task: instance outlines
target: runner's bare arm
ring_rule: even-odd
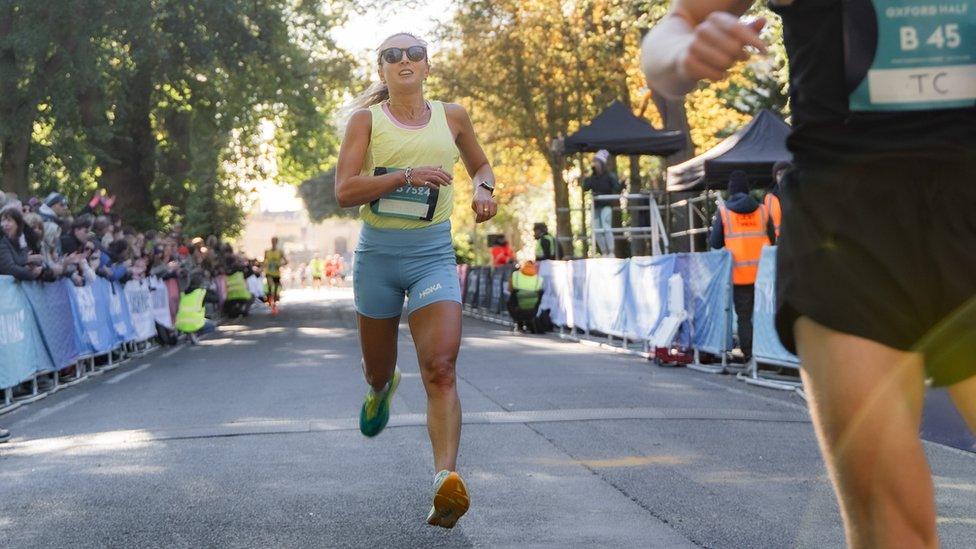
[[[720,80],[724,78],[728,69],[738,61],[747,59],[749,55],[745,48],[750,45],[762,52],[766,52],[766,46],[758,36],[766,20],[760,19],[748,24],[740,22],[738,18],[752,5],[753,0],[674,0],[671,10],[646,36],[642,45],[641,64],[650,87],[668,96],[681,96],[692,90],[701,79]]]
[[[351,207],[371,202],[405,184],[405,173],[401,171],[388,173],[380,176],[360,175],[368,149],[372,123],[371,112],[365,109],[356,112],[351,116],[340,149],[336,173],[335,193],[337,202],[340,207]],[[414,175],[411,179],[417,184],[427,182],[434,185],[448,185],[451,181],[451,176],[439,168],[429,167],[414,167]]]
[[[470,117],[462,105],[445,103],[445,109],[449,125],[457,134],[455,140],[466,169],[472,180],[474,187],[472,207],[476,214],[476,222],[480,223],[489,219],[497,213],[497,205],[490,192],[479,185],[483,181],[487,181],[494,185],[495,180],[493,172],[487,157],[477,138]]]

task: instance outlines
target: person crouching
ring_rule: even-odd
[[[534,261],[528,260],[522,264],[520,268],[512,273],[509,283],[510,296],[507,304],[508,310],[519,331],[523,331],[527,329],[533,334],[542,333],[537,318],[538,309],[543,291],[542,286],[542,280],[537,271],[537,267]]]

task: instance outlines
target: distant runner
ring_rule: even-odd
[[[268,295],[268,299],[273,315],[278,315],[278,303],[280,298],[281,282],[281,270],[288,262],[283,252],[278,249],[278,238],[273,236],[271,249],[265,251],[264,258],[264,270],[269,289]]]

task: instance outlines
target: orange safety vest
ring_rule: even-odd
[[[747,285],[754,284],[757,276],[758,266],[762,248],[770,243],[766,229],[768,221],[766,206],[761,206],[751,213],[747,214],[735,213],[723,205],[719,205],[719,212],[722,217],[725,242],[725,248],[731,252],[733,259],[733,268],[732,273],[734,285]]]
[[[780,227],[782,219],[782,214],[780,201],[777,196],[770,192],[765,195],[764,200],[764,204],[771,217],[775,231],[775,235],[778,239],[780,235]]]

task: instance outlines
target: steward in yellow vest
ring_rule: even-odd
[[[536,264],[532,261],[525,261],[519,270],[513,272],[510,281],[510,295],[507,306],[509,312],[520,331],[525,330],[527,326],[532,333],[541,333],[536,318],[542,294],[542,278],[538,275]]]
[[[206,295],[206,290],[202,288],[199,288],[185,293],[181,296],[175,324],[176,329],[181,332],[191,334],[200,331],[206,323],[204,302]]]

